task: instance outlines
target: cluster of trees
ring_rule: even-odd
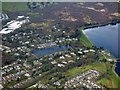
[[[50,5],[54,3],[52,2],[28,2],[27,4],[28,8],[33,9],[39,7],[45,7]]]
[[[75,31],[76,32],[69,36],[72,38],[76,38],[79,37],[79,39],[81,35],[80,30],[76,29]]]

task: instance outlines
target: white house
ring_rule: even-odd
[[[66,57],[62,56],[61,55],[60,59],[64,59]]]
[[[59,67],[64,67],[64,65],[62,64],[58,64]]]

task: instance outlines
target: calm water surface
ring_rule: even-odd
[[[109,50],[111,54],[117,58],[119,57],[118,54],[118,48],[119,50],[118,45],[118,24],[114,25],[109,25],[101,27],[88,29],[84,30],[83,31],[83,32],[94,45],[98,47],[105,47],[103,48]]]
[[[120,60],[117,60],[116,65],[115,71],[119,76],[120,78]]]
[[[65,50],[70,48],[71,50],[72,48],[72,47],[68,45],[67,46],[65,45],[61,46],[56,46],[48,48],[42,49],[37,49],[33,50],[33,52],[32,53],[37,56],[49,55],[50,54],[61,51],[61,50]]]
[[[119,31],[118,27],[120,24],[115,24],[117,25],[109,25],[101,27],[88,29],[83,30],[83,32],[94,45],[98,47],[102,47],[101,46],[105,48],[103,49],[109,50],[112,55],[117,58],[120,58],[120,53],[117,52],[120,51],[118,47],[118,29]],[[115,70],[118,75],[120,76],[120,60],[118,61],[117,61]]]

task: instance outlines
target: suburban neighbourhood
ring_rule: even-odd
[[[96,78],[100,75],[98,71],[94,70],[90,70],[80,75],[78,75],[70,80],[68,80],[65,84],[65,88],[77,87],[78,85],[78,87],[82,86],[83,88],[83,86],[89,88],[103,88],[99,85],[96,85],[98,84],[92,81],[90,81],[91,79]]]
[[[0,89],[15,88],[35,89],[39,88],[66,89],[78,89],[82,88],[84,89],[88,88],[93,89],[91,88],[99,89],[116,88],[120,88],[119,86],[120,82],[119,77],[119,73],[117,73],[116,70],[119,72],[118,61],[119,59],[115,56],[107,49],[99,43],[100,46],[95,45],[89,38],[89,37],[82,32],[86,29],[104,27],[108,25],[116,25],[120,21],[118,18],[119,14],[117,10],[117,5],[115,4],[120,4],[119,2],[109,3],[97,2],[93,3],[85,2],[76,2],[72,3],[62,2],[61,3],[55,2],[14,2],[8,3],[10,2],[5,2],[1,4],[3,8],[2,14],[0,14],[0,22],[2,22],[2,28],[0,32],[2,43],[0,45],[0,51],[3,53],[0,55],[2,66],[0,66]],[[96,38],[94,35],[91,37]],[[115,46],[111,48],[116,48]]]

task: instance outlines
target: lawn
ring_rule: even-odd
[[[112,67],[111,68],[112,64],[111,66],[109,62],[105,63],[105,64],[107,68],[107,71],[110,73],[104,76],[99,80],[96,82],[100,83],[105,86],[109,88],[120,88],[120,80],[119,79],[114,72],[116,71],[114,71],[115,67],[114,66]]]
[[[120,88],[119,84],[120,86],[120,81],[113,71],[112,70],[111,68],[109,71],[111,74],[109,76],[109,74],[105,77],[103,76],[99,81],[98,79],[97,83],[101,83],[103,85],[108,88]]]
[[[116,76],[114,69],[115,71],[115,63],[113,67],[110,71],[112,75],[112,79],[113,78],[116,85],[120,90],[120,76],[118,79],[117,74]]]
[[[92,41],[89,41],[87,37],[86,37],[82,31],[82,29],[80,30],[81,36],[80,40],[84,46],[88,47],[92,47],[94,45],[90,42]]]
[[[2,10],[5,11],[25,11],[30,9],[27,7],[27,2],[3,2],[2,5]]]
[[[110,84],[111,80],[104,77],[102,78],[98,81],[96,82],[99,83],[100,83],[105,86],[109,86],[109,88],[113,88]]]

